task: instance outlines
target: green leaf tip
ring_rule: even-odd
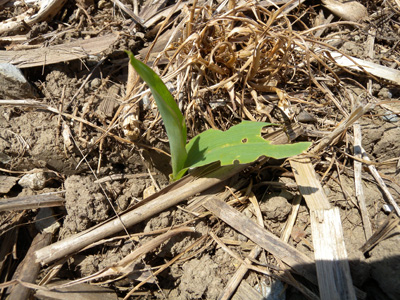
[[[130,63],[139,75],[148,85],[156,102],[159,111],[163,120],[169,140],[171,154],[172,174],[172,178],[176,180],[186,161],[187,153],[185,148],[187,135],[187,131],[184,118],[178,106],[173,97],[159,76],[150,68],[145,64],[135,58],[131,52],[126,51],[130,59]]]
[[[252,162],[256,160],[261,156],[266,156],[279,159],[297,155],[308,149],[311,143],[307,142],[303,142],[292,144],[278,145],[274,145],[262,138],[261,131],[263,127],[271,125],[271,123],[244,121],[239,124],[232,127],[225,132],[213,129],[208,130],[195,137],[187,144],[186,148],[188,155],[185,165],[186,168],[199,167],[215,161],[220,161],[222,166],[233,164],[236,162],[243,164]]]

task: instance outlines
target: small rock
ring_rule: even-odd
[[[19,179],[18,177],[6,176],[1,176],[0,174],[0,194],[7,194],[14,186],[18,180]]]
[[[330,10],[334,14],[344,20],[350,21],[357,22],[363,19],[368,16],[368,12],[366,7],[360,3],[356,1],[350,1],[342,2],[335,0],[322,0],[322,1],[326,8]]]
[[[378,97],[385,99],[392,99],[393,95],[389,89],[385,87],[381,89],[378,93]]]
[[[28,188],[36,190],[40,190],[47,186],[51,181],[52,178],[56,178],[54,173],[36,169],[34,169],[35,173],[32,173],[24,175],[18,182],[19,185],[25,188]]]
[[[392,212],[394,208],[392,205],[387,204],[383,204],[382,209],[384,212],[388,214]]]
[[[7,63],[0,63],[0,99],[21,99],[34,98],[36,97],[36,93],[34,89],[26,79],[18,68],[11,64]]]
[[[12,161],[11,157],[4,153],[1,153],[0,151],[0,162],[4,164],[6,164]]]
[[[283,183],[287,186],[297,186],[297,184],[294,179],[287,177],[280,177],[279,180],[279,182]]]
[[[124,210],[129,206],[130,202],[129,197],[128,197],[125,195],[120,195],[116,200],[117,205],[118,209],[119,212]]]
[[[267,219],[269,219],[279,221],[284,221],[291,210],[291,206],[288,202],[287,199],[281,196],[274,196],[259,205],[261,210],[265,215]]]
[[[156,190],[154,185],[152,185],[148,187],[143,191],[143,199],[145,199],[154,194],[155,192],[156,194]]]
[[[256,284],[254,288],[262,295],[262,299],[281,300],[285,300],[286,298],[286,288],[282,282],[278,280],[274,280],[269,284],[268,284],[263,280]]]
[[[390,112],[386,112],[384,116],[383,115],[382,119],[387,122],[394,123],[398,121],[399,121],[399,119],[397,115],[393,113]]]
[[[5,107],[3,114],[4,119],[8,122],[10,121],[12,114],[13,110],[11,109],[6,109]]]
[[[143,32],[136,32],[135,35],[136,38],[143,39],[145,38],[145,33]]]
[[[90,83],[90,87],[94,89],[95,88],[96,88],[100,87],[101,83],[101,79],[99,78],[94,78]]]

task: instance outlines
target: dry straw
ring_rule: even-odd
[[[292,103],[310,104],[317,107],[322,104],[319,98],[306,99],[296,96],[294,92],[309,90],[311,86],[316,87],[317,92],[326,92],[318,81],[328,81],[336,84],[340,81],[333,69],[335,62],[329,55],[325,55],[321,49],[334,49],[313,35],[315,30],[311,30],[299,19],[288,14],[291,8],[298,5],[300,1],[290,1],[279,8],[274,6],[268,1],[262,5],[255,1],[251,1],[234,6],[227,5],[235,8],[224,11],[222,7],[212,8],[206,5],[198,6],[196,0],[191,8],[186,8],[187,16],[168,33],[170,37],[164,48],[153,62],[153,66],[163,66],[163,81],[172,82],[176,89],[177,97],[181,92],[180,105],[186,113],[190,129],[197,133],[205,128],[198,128],[198,115],[203,119],[206,127],[225,129],[231,125],[234,118],[262,121],[265,116],[265,105],[277,106],[284,112],[284,119],[293,119]],[[271,102],[264,97],[266,93],[276,94],[277,98]],[[225,113],[214,111],[215,107],[221,108]],[[343,24],[358,25],[353,22],[339,22]],[[325,26],[318,26],[319,30],[333,25],[329,24]],[[187,95],[187,99],[181,95]]]

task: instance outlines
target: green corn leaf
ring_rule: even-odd
[[[278,159],[297,155],[308,149],[311,143],[307,142],[303,142],[292,144],[278,145],[274,145],[262,138],[261,133],[262,128],[271,124],[269,123],[244,121],[239,124],[232,127],[225,132],[213,129],[210,129],[196,136],[187,144],[186,148],[188,155],[184,168],[191,168],[205,165],[215,161],[220,161],[222,165],[234,164],[236,162],[243,164],[252,162],[264,155],[270,157]]]
[[[173,180],[178,179],[178,174],[183,168],[187,157],[187,153],[185,148],[187,135],[187,131],[184,118],[171,94],[165,85],[159,77],[153,70],[143,63],[136,59],[132,53],[128,51],[126,51],[130,58],[130,62],[131,64],[139,75],[148,85],[156,102],[159,111],[163,120],[169,140],[171,154],[172,174]]]

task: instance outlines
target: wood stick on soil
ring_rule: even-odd
[[[400,216],[400,208],[396,201],[395,201],[388,188],[386,184],[377,170],[374,164],[370,163],[372,164],[368,164],[368,168],[372,176],[378,184],[384,193],[390,205],[392,205],[398,216]],[[371,161],[366,152],[362,146],[360,146],[360,148],[362,155],[362,161],[367,164],[367,163],[372,162]],[[354,143],[354,142],[350,136],[350,140]],[[394,184],[393,188],[395,189],[396,184]]]
[[[235,273],[229,280],[221,296],[219,296],[219,300],[227,300],[231,298],[235,291],[236,291],[244,276],[247,273],[248,269],[246,265],[245,264],[241,264],[239,268],[237,269]],[[261,252],[262,248],[260,246],[256,245],[250,252],[247,258],[243,259],[247,264],[251,264],[251,260],[249,259],[256,259]],[[258,224],[262,227],[264,227],[263,221],[258,219]],[[254,207],[254,208],[259,210],[259,207]]]
[[[317,281],[315,274],[315,266],[313,261],[293,247],[284,242],[258,224],[243,215],[223,201],[215,197],[211,196],[209,201],[203,205],[214,214],[233,228],[246,236],[254,242],[275,256],[275,258],[284,262],[304,277],[316,285]],[[298,288],[301,292],[305,294],[308,299],[319,299],[314,294],[300,284],[291,279],[289,273],[288,275],[289,283]],[[246,260],[242,264],[247,268],[252,268],[252,265],[246,265]]]
[[[250,284],[243,280],[238,287],[235,294],[231,299],[234,300],[248,299],[249,300],[261,300],[266,299],[264,296],[253,287]],[[222,300],[220,297],[218,300]]]
[[[365,71],[374,76],[390,81],[398,86],[400,83],[400,71],[395,69],[364,60],[349,56],[346,56],[339,52],[335,51],[328,50],[324,55],[326,55],[326,57],[328,52],[330,57],[339,65],[343,67],[349,68],[360,72]]]
[[[319,297],[307,289],[303,286],[302,286],[297,282],[295,280],[292,276],[286,276],[281,272],[283,271],[278,269],[279,273],[274,273],[270,272],[267,268],[261,268],[258,266],[254,266],[250,264],[247,264],[247,262],[241,258],[239,254],[236,253],[224,244],[222,240],[217,237],[213,232],[208,233],[218,245],[227,253],[233,258],[239,261],[249,269],[253,270],[262,274],[276,278],[286,283],[288,283],[294,286],[304,293],[307,299],[314,300],[319,300]],[[290,269],[283,262],[277,259],[281,265],[284,265],[284,269]],[[251,298],[247,297],[246,299],[257,300],[263,297]],[[255,289],[251,287],[252,290],[256,291]],[[218,299],[221,300],[221,298]]]
[[[315,258],[316,262],[320,295],[321,299],[327,299],[331,300],[338,299],[356,299],[355,291],[353,287],[344,240],[340,215],[338,207],[327,210],[311,210],[311,220],[313,243],[315,251]]]
[[[297,217],[300,206],[301,200],[302,199],[301,195],[296,195],[293,201],[292,205],[292,209],[287,221],[286,224],[285,228],[282,234],[281,238],[284,242],[288,242],[294,225]]]
[[[37,234],[33,240],[29,249],[26,255],[22,261],[18,266],[14,274],[13,278],[24,282],[31,283],[35,283],[40,270],[40,264],[35,262],[34,252],[37,250],[49,245],[53,237],[54,232],[58,229],[57,223],[53,217],[52,219],[52,213],[50,209],[41,210],[43,219],[37,221],[36,228],[43,232]],[[30,299],[29,296],[32,290],[26,287],[19,284],[15,284],[10,290],[9,300]]]
[[[239,268],[237,269],[235,273],[229,280],[224,290],[222,295],[217,299],[222,300],[226,300],[230,299],[235,292],[242,281],[243,277],[247,273],[248,269],[246,265],[245,264],[241,264]],[[250,252],[248,256],[244,261],[248,264],[252,264],[249,258],[257,258],[258,256],[261,252],[262,248],[258,246],[255,246]]]
[[[117,0],[110,0],[122,10],[130,16],[134,21],[136,23],[142,26],[143,28],[143,20],[138,16],[130,9],[124,5],[121,1]]]
[[[399,206],[394,199],[385,183],[374,165],[371,164],[367,166],[372,175],[380,187],[383,191],[386,197],[389,202],[394,208],[398,216],[400,216],[400,208]],[[365,161],[370,161],[370,160],[363,148],[362,151],[362,159],[367,160]]]
[[[298,0],[296,1],[286,1],[286,3],[292,2],[282,11],[281,15],[286,15],[294,9],[301,5],[305,0]]]
[[[35,209],[43,207],[48,207],[63,206],[65,201],[62,197],[52,194],[41,195],[21,196],[12,198],[2,199],[0,202],[0,211],[20,210],[31,209]]]
[[[163,265],[156,271],[144,280],[139,283],[125,296],[123,300],[131,299],[130,298],[130,296],[138,289],[143,285],[169,267],[184,255],[204,241],[207,235],[203,235],[190,245],[168,262]]]
[[[170,186],[156,194],[159,197],[153,198],[148,197],[149,200],[142,205],[131,211],[121,214],[119,218],[115,218],[101,225],[76,234],[35,252],[37,261],[46,264],[71,254],[99,240],[123,230],[124,226],[127,228],[139,223],[185,200],[189,197],[201,192],[229,178],[235,174],[243,170],[247,165],[230,165],[221,167],[202,176],[197,178],[192,175],[190,175],[182,179],[174,185],[179,187],[172,191]],[[183,185],[179,186],[179,182],[186,182]]]
[[[362,163],[354,159],[354,169],[355,191],[356,195],[359,205],[362,219],[364,227],[364,232],[367,241],[372,235],[372,228],[365,200],[364,191],[362,185],[361,172],[362,174]],[[354,155],[359,158],[362,159],[361,144],[361,128],[359,122],[357,122],[353,125],[354,137]]]
[[[374,233],[366,242],[360,249],[360,251],[364,253],[371,250],[374,247],[381,241],[388,237],[390,233],[392,236],[392,231],[397,228],[397,232],[399,232],[400,226],[400,219],[393,213],[395,212],[391,212],[380,226]]]
[[[102,283],[107,283],[122,279],[132,273],[133,269],[132,266],[139,258],[152,251],[169,239],[174,236],[182,233],[195,232],[195,229],[191,227],[183,227],[179,228],[173,229],[156,237],[142,245],[116,263],[88,276],[64,284],[60,287],[72,286],[80,283],[112,277],[114,279],[110,279]]]
[[[214,197],[213,197],[203,205],[206,208],[216,216],[233,228],[247,237],[261,247],[280,259],[294,269],[296,272],[315,284],[317,283],[316,273],[314,261],[293,247],[284,242],[274,235],[224,202]]]
[[[297,216],[301,201],[302,196],[297,194],[293,200],[291,213],[287,220],[286,225],[284,231],[280,237],[282,241],[288,243],[289,238],[291,233]],[[277,259],[278,262],[281,268],[289,279],[292,285],[296,288],[307,298],[311,300],[320,300],[319,296],[315,295],[314,293],[301,283],[296,280],[290,273],[290,270],[287,265],[282,262],[281,260]]]
[[[103,36],[87,39],[81,39],[68,43],[42,48],[26,50],[6,51],[0,51],[0,63],[10,63],[20,68],[27,68],[52,64],[85,58],[91,56],[96,56],[107,50],[112,44],[118,40],[118,34],[108,34]]]
[[[291,165],[300,191],[304,198],[311,212],[311,220],[313,240],[317,269],[318,280],[321,297],[321,299],[354,299],[357,291],[357,298],[364,298],[366,294],[353,288],[348,261],[344,242],[340,217],[338,219],[335,212],[333,212],[329,202],[316,175],[314,168],[308,158],[296,158],[290,160]],[[332,227],[332,231],[327,234],[328,227]],[[330,292],[325,294],[325,290]]]

